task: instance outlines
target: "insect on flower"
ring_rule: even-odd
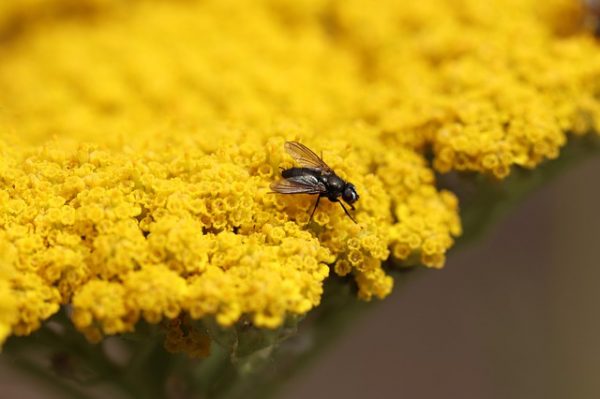
[[[284,147],[286,150],[300,166],[282,170],[281,172],[283,179],[272,183],[270,187],[274,192],[284,194],[313,194],[318,196],[310,218],[311,220],[319,204],[321,197],[326,197],[332,202],[338,202],[351,220],[357,223],[340,200],[340,198],[349,205],[352,210],[356,210],[353,205],[359,198],[354,185],[341,179],[322,159],[311,150],[299,142],[292,141],[285,143]]]

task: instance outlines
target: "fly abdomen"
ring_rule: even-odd
[[[282,177],[286,179],[294,177],[309,175],[317,177],[320,175],[319,171],[315,170],[316,169],[307,168],[299,167],[301,168],[293,167],[292,168],[286,169],[281,172]]]

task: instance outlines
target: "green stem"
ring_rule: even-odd
[[[49,373],[46,368],[35,364],[28,360],[17,357],[11,359],[10,364],[14,369],[18,370],[23,374],[34,379],[58,394],[65,398],[80,399],[89,399],[90,397],[68,383]]]

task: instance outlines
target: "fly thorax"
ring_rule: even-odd
[[[340,195],[345,185],[345,183],[339,177],[335,176],[331,176],[328,180],[328,187],[330,191],[332,191],[336,192],[336,197]]]

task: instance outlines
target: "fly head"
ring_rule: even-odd
[[[347,203],[351,205],[359,199],[359,196],[353,184],[349,183],[347,183],[344,188],[343,192],[342,193],[342,199]]]

